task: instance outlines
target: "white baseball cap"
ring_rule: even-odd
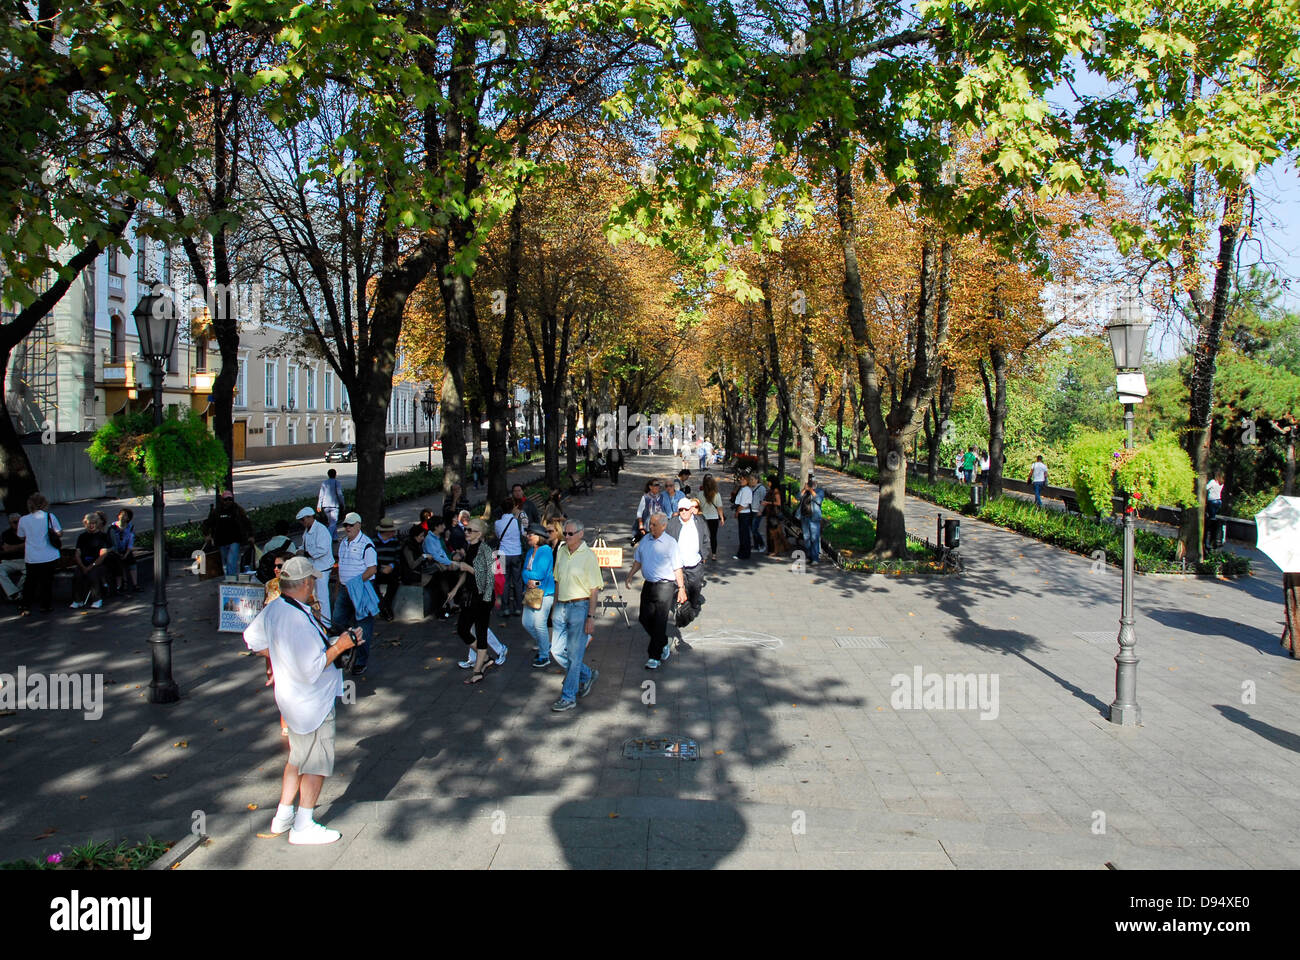
[[[325,571],[317,570],[310,559],[303,557],[292,557],[283,564],[280,573],[280,578],[286,580],[304,580],[310,578],[321,578],[327,575]]]
[[[315,509],[308,507],[303,507],[296,515],[296,519],[300,520],[309,517],[315,517]]]

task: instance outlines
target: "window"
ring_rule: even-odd
[[[307,410],[314,410],[317,406],[316,401],[315,388],[316,372],[313,367],[308,367],[305,372],[305,405]]]
[[[288,445],[293,446],[297,444],[297,418],[289,418],[287,426],[287,431]]]
[[[332,370],[326,369],[323,374],[323,382],[322,399],[323,409],[329,412],[333,410],[334,406],[334,383]]]
[[[264,405],[268,408],[273,408],[278,404],[277,391],[278,360],[267,358],[264,362]],[[273,445],[269,441],[267,445]]]
[[[290,363],[287,367],[286,398],[286,404],[290,410],[296,409],[298,400],[297,385],[299,370],[298,365]]]
[[[238,366],[237,382],[235,386],[234,406],[241,409],[247,407],[247,385],[248,363],[247,357],[239,357]]]
[[[316,426],[315,419],[312,418],[307,421],[307,442],[310,444],[316,444]]]
[[[110,319],[110,363],[123,363],[125,358],[125,325],[124,320],[119,314],[114,314]]]
[[[333,419],[327,417],[325,420],[325,443],[333,443]]]
[[[195,343],[195,371],[199,373],[206,373],[208,370],[208,340],[205,338],[198,338]]]
[[[271,447],[276,446],[276,421],[271,418],[267,418],[266,423],[266,446]]]

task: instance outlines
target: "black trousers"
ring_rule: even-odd
[[[380,600],[381,612],[385,615],[390,617],[393,613],[393,601],[397,590],[401,583],[399,574],[396,564],[389,574],[376,573],[374,580],[374,585],[384,587]]]
[[[23,588],[24,607],[30,611],[38,605],[42,611],[49,612],[52,608],[52,589],[54,576],[59,564],[58,560],[42,563],[28,563],[26,569],[26,577]]]
[[[667,629],[676,593],[676,583],[672,581],[664,581],[650,582],[643,583],[640,601],[639,621],[649,635],[647,651],[650,659],[661,660],[667,645]]]
[[[705,519],[709,532],[711,551],[712,556],[716,556],[717,552],[717,539],[720,522],[720,518]]]
[[[703,561],[692,567],[687,567],[683,570],[687,599],[686,603],[678,606],[676,613],[676,624],[679,628],[687,626],[699,615],[701,608],[702,591],[705,581]]]
[[[457,632],[465,644],[484,651],[488,648],[487,637],[491,613],[494,608],[494,601],[476,598],[462,609],[457,622]],[[474,629],[474,634],[469,633],[471,625]]]
[[[615,464],[611,462],[607,462],[607,464],[612,484],[617,485],[618,481],[618,474],[622,464]]]

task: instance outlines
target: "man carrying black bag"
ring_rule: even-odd
[[[687,601],[677,606],[675,620],[677,627],[682,628],[690,624],[699,614],[703,599],[702,592],[705,580],[703,546],[708,543],[708,527],[700,512],[698,500],[688,497],[680,500],[676,513],[667,523],[666,534],[677,541],[683,570]]]

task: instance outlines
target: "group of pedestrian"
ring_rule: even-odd
[[[9,601],[18,603],[20,614],[26,616],[37,610],[43,613],[52,612],[54,577],[63,561],[63,531],[43,494],[35,493],[28,498],[26,515],[8,514],[8,526],[0,540],[0,587]],[[135,568],[135,536],[132,510],[124,507],[110,525],[104,512],[94,511],[82,516],[83,532],[79,534],[72,549],[73,589],[72,609],[101,609],[106,599],[139,591]]]

